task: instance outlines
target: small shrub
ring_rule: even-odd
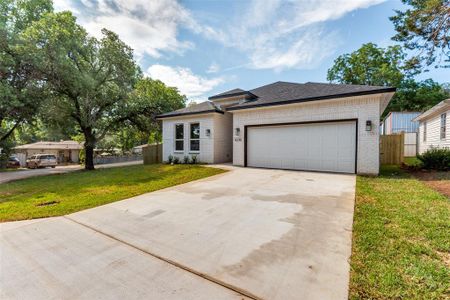
[[[445,171],[450,170],[450,148],[432,148],[421,154],[416,157],[421,161],[423,169],[427,169]]]
[[[198,155],[192,155],[191,158],[191,164],[195,164],[198,163],[197,156]]]
[[[173,162],[174,158],[172,155],[169,155],[167,161],[168,164],[171,164]]]
[[[180,163],[180,159],[179,158],[175,156],[173,159],[173,164],[179,164]]]
[[[183,163],[185,164],[189,164],[190,163],[190,159],[189,156],[184,156],[183,159]]]

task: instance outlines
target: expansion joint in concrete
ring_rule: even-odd
[[[225,282],[203,273],[197,271],[193,269],[183,265],[177,262],[166,258],[148,251],[140,247],[134,245],[118,238],[114,236],[99,230],[91,226],[78,221],[73,219],[68,216],[64,216],[64,218],[75,223],[91,230],[108,238],[116,241],[127,246],[158,259],[178,268],[193,274],[220,286],[233,291],[241,295],[254,300],[261,300],[263,299],[247,291],[233,285],[231,285]]]

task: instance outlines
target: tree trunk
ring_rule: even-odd
[[[84,146],[85,152],[85,170],[93,170],[95,169],[94,164],[94,159],[93,161],[94,155],[94,148],[96,143],[95,138],[95,137],[90,129],[86,129],[85,131],[84,129],[85,142]]]

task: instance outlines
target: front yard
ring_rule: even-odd
[[[450,291],[450,202],[448,198],[432,189],[422,182],[396,167],[391,166],[383,168],[380,176],[375,178],[369,177],[358,177],[353,232],[353,244],[351,266],[350,299],[445,299]]]
[[[0,221],[11,221],[62,215],[120,200],[210,176],[225,172],[224,170],[213,168],[191,165],[135,165],[137,166],[120,167],[90,171],[78,171],[66,174],[43,176],[26,179],[3,184],[0,184]]]

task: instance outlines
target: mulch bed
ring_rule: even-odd
[[[450,172],[440,171],[415,170],[417,171],[410,171],[411,174],[418,179],[424,182],[425,184],[450,198]]]

